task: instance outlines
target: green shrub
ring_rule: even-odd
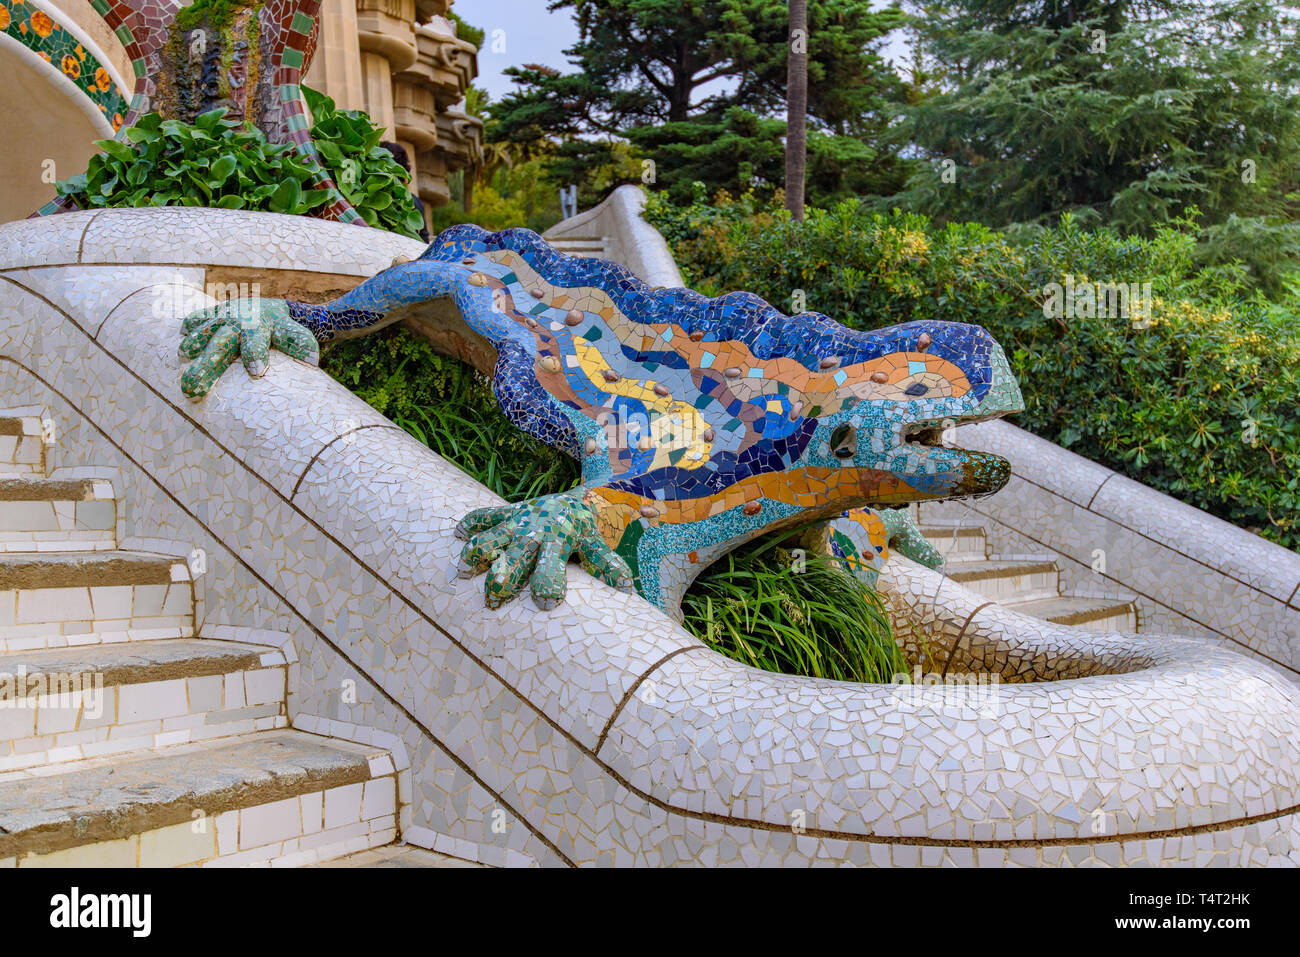
[[[320,366],[371,406],[504,499],[516,501],[567,490],[579,482],[579,465],[563,452],[550,448],[512,425],[496,403],[487,378],[469,366],[436,353],[428,342],[397,324],[364,338],[343,341],[326,349]]]
[[[56,184],[59,194],[73,200],[81,208],[152,206],[208,206],[232,209],[253,209],[303,215],[327,202],[329,192],[308,187],[314,171],[288,144],[271,144],[259,130],[224,118],[224,107],[200,114],[193,125],[161,118],[157,113],[145,114],[126,133],[126,142],[108,139],[96,141],[102,152],[91,156],[86,173]]]
[[[418,239],[423,222],[409,191],[410,174],[380,145],[385,131],[374,125],[366,113],[338,110],[332,99],[304,85],[302,90],[313,118],[311,135],[323,163],[341,192],[368,224]]]
[[[1300,549],[1300,331],[1295,320],[1295,297],[1272,303],[1249,290],[1248,270],[1237,262],[1200,266],[1200,235],[1189,218],[1160,230],[1150,239],[1124,237],[1110,229],[1084,230],[1068,216],[1055,228],[1034,228],[1003,234],[975,224],[934,225],[920,214],[866,215],[853,203],[808,211],[804,223],[794,222],[784,210],[761,206],[750,196],[677,208],[652,195],[646,214],[666,235],[690,284],[710,296],[741,288],[754,292],[789,312],[796,289],[804,291],[807,307],[860,330],[921,318],[982,324],[1004,345],[1027,404],[1017,424],[1163,492],[1291,548]],[[1149,318],[1045,317],[1048,283],[1151,283]]]
[[[225,118],[225,107],[201,113],[192,124],[162,119],[158,113],[145,114],[126,133],[126,141],[97,140],[101,152],[91,156],[86,173],[58,183],[57,191],[81,208],[157,206],[200,206],[267,211],[291,214],[310,214],[329,203],[330,192],[310,186],[315,170],[290,144],[272,144],[258,128]],[[378,144],[384,134],[361,112],[335,110],[332,100],[304,87],[315,121],[311,132],[323,164],[340,190],[368,224],[416,238],[423,223],[407,188],[409,174]]]
[[[827,557],[808,554],[801,569],[782,545],[797,532],[773,539],[761,539],[732,552],[702,572],[682,601],[685,627],[713,649],[735,660],[767,671],[860,682],[886,682],[908,670],[906,660],[893,640],[890,622],[879,598]]]

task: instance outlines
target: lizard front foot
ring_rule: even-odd
[[[319,348],[315,338],[308,329],[291,318],[287,302],[277,299],[250,298],[231,300],[199,311],[187,317],[182,324],[183,338],[178,351],[182,361],[192,360],[182,375],[181,387],[184,394],[195,399],[204,397],[237,355],[241,357],[250,376],[259,378],[268,368],[270,347],[275,348],[299,360],[318,364]]]
[[[463,577],[471,577],[486,570],[485,597],[487,607],[498,608],[515,596],[529,577],[534,601],[543,610],[556,607],[565,597],[567,587],[566,564],[576,551],[585,570],[612,586],[624,590],[632,590],[633,576],[626,562],[612,550],[598,532],[593,511],[582,499],[582,490],[543,497],[520,503],[480,509],[468,513],[457,526],[456,535],[466,541],[457,571]]]
[[[877,512],[887,531],[889,546],[899,553],[933,570],[939,570],[944,564],[944,555],[926,539],[907,508],[899,509],[882,509]]]

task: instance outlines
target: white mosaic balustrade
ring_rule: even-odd
[[[991,452],[1009,459],[1013,473],[1007,487],[994,497],[957,503],[926,503],[921,508],[922,516],[964,519],[984,526],[998,554],[1050,551],[1060,564],[1064,588],[1082,594],[1137,595],[1142,631],[1198,636],[1268,661],[1300,681],[1300,555],[1172,499],[1003,421],[961,426],[953,441],[963,448]]]
[[[369,410],[321,372],[276,354],[261,381],[232,368],[204,402],[191,403],[178,393],[177,318],[152,315],[150,287],[167,279],[168,269],[71,266],[64,275],[51,263],[106,262],[175,261],[247,248],[254,262],[315,263],[321,271],[344,272],[360,258],[357,228],[258,214],[125,210],[54,217],[37,230],[26,222],[0,227],[6,249],[11,229],[43,251],[40,269],[0,269],[0,391],[42,401],[65,423],[53,458],[111,463],[137,536],[202,548],[209,568],[196,582],[198,623],[286,630],[301,656],[289,716],[318,728],[364,725],[396,734],[410,756],[411,802],[404,826],[486,863],[599,864],[1266,864],[1293,863],[1299,799],[1300,692],[1266,666],[1198,643],[1085,634],[1055,627],[1042,642],[1015,613],[964,654],[1009,676],[1086,676],[1000,685],[994,714],[906,699],[893,686],[861,686],[760,673],[715,655],[638,599],[612,591],[571,567],[569,603],[542,614],[524,599],[492,612],[481,607],[481,581],[456,579],[453,525],[466,510],[493,502],[493,496]],[[960,594],[921,620],[935,648],[962,629]],[[40,326],[43,350],[34,353],[27,330]]]

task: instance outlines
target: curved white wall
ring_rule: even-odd
[[[8,35],[0,33],[0,111],[5,117],[4,148],[0,150],[0,222],[27,217],[56,195],[52,179],[65,179],[85,171],[90,157],[97,151],[94,140],[113,137],[112,127],[91,101],[61,71]]]

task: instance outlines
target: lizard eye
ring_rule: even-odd
[[[929,391],[927,386],[919,382],[911,385],[905,390],[905,394],[911,396],[920,396],[924,395]]]
[[[848,423],[843,423],[834,429],[831,436],[830,443],[832,454],[841,459],[851,459],[856,453],[856,429]]]

